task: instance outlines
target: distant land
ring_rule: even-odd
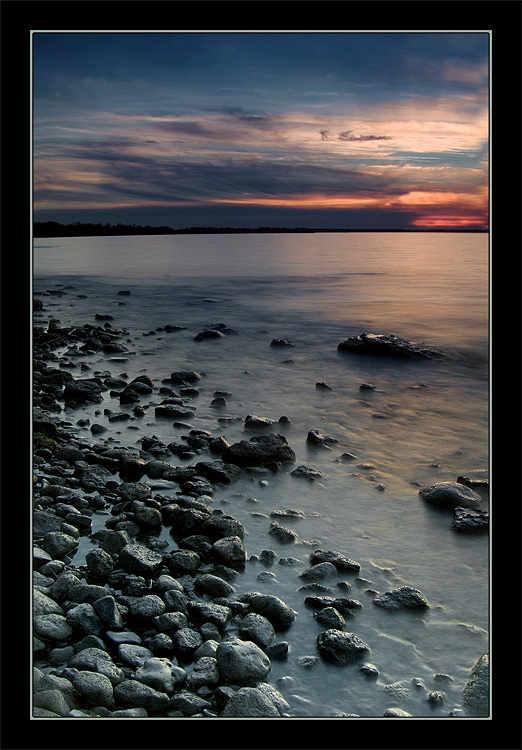
[[[254,228],[236,227],[189,227],[177,230],[167,226],[144,226],[133,224],[88,223],[76,222],[65,224],[49,221],[47,222],[33,222],[33,234],[34,238],[57,237],[105,236],[184,234],[285,233],[386,232],[488,232],[488,228],[436,228],[384,229],[334,229],[330,228],[274,227],[267,226]]]

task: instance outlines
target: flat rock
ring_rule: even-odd
[[[263,435],[255,436],[248,440],[244,440],[233,444],[222,453],[222,461],[233,463],[239,466],[259,466],[276,462],[291,462],[295,461],[295,453],[288,444],[285,436],[278,434]]]

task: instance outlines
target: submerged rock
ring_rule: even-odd
[[[222,461],[242,466],[257,466],[281,462],[294,462],[296,457],[294,452],[288,443],[285,436],[278,434],[270,434],[266,435],[255,436],[248,440],[243,440],[233,444],[222,453]]]
[[[486,531],[489,526],[489,514],[487,511],[475,509],[456,507],[454,510],[454,517],[451,527],[458,531],[467,532]]]
[[[363,333],[357,336],[350,337],[340,343],[337,347],[339,351],[360,353],[381,356],[387,356],[400,358],[419,359],[439,359],[446,356],[443,352],[434,348],[430,347],[423,343],[415,343],[393,335]]]
[[[370,651],[370,647],[353,633],[343,631],[333,628],[331,628],[318,634],[317,639],[317,646],[320,653],[325,657],[333,660],[341,664],[345,664],[355,658]]]

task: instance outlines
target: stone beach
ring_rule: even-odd
[[[308,466],[295,466],[296,455],[283,431],[288,419],[270,420],[250,414],[245,419],[245,439],[236,442],[187,425],[182,438],[166,445],[149,434],[136,446],[117,447],[105,441],[103,420],[89,425],[90,437],[74,428],[74,410],[85,403],[102,405],[106,392],[121,406],[102,412],[111,423],[141,417],[152,394],[162,402],[154,406],[156,418],[185,422],[194,414],[200,373],[190,370],[168,371],[160,384],[142,374],[130,381],[109,371],[89,371],[89,355],[104,351],[115,365],[127,352],[128,331],[115,329],[100,315],[97,323],[64,328],[55,319],[43,328],[36,317],[33,332],[33,677],[33,718],[285,718],[293,715],[280,685],[271,683],[272,662],[287,659],[292,649],[292,628],[297,618],[312,615],[323,629],[309,646],[310,657],[327,660],[338,668],[358,661],[368,678],[378,673],[370,661],[372,647],[351,631],[353,617],[365,617],[362,602],[340,589],[332,595],[327,585],[337,574],[358,577],[361,565],[349,557],[349,550],[313,549],[298,580],[303,589],[303,611],[296,611],[259,579],[259,589],[237,595],[235,583],[253,560],[267,575],[276,553],[270,548],[253,558],[248,549],[248,528],[214,501],[215,488],[231,485],[243,472],[288,472],[312,482],[323,475]],[[484,488],[460,477],[419,489],[421,500],[453,513],[453,528],[463,533],[488,531],[488,513],[480,508]],[[471,668],[460,705],[447,704],[447,716],[488,715],[489,659],[485,652]],[[375,592],[370,604],[393,613],[400,609],[422,610],[431,606],[424,594],[413,586],[398,586],[386,592]],[[285,517],[299,518],[299,510],[289,509],[271,518],[269,534],[279,545],[292,544],[297,534],[285,525]],[[61,353],[65,345],[82,354],[82,376],[72,376]],[[224,325],[200,331],[194,340],[203,341],[238,333]],[[335,440],[313,429],[303,440],[328,450]],[[427,703],[438,706],[446,701],[444,691],[422,688]],[[85,538],[92,544],[82,564],[76,565],[74,555]],[[388,717],[412,716],[397,705],[391,689]],[[169,549],[161,535],[166,527],[177,549]],[[291,347],[289,340],[273,339],[271,347]],[[215,394],[217,409],[227,393]],[[178,458],[191,459],[190,465],[178,466]],[[45,307],[38,298],[35,313]]]

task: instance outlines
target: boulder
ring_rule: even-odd
[[[80,671],[68,669],[68,678],[76,690],[87,704],[93,706],[102,706],[109,709],[114,708],[114,690],[113,685],[109,678],[105,675],[89,671]]]
[[[348,571],[360,571],[360,564],[354,561],[342,554],[334,551],[315,550],[310,556],[310,563],[314,565],[325,562],[330,562],[335,566],[337,570],[345,572]]]
[[[136,679],[132,680],[126,680],[115,687],[114,692],[115,699],[118,704],[124,707],[135,708],[144,708],[152,713],[163,711],[167,710],[170,706],[170,700],[168,695],[164,692],[160,692]]]
[[[139,544],[129,544],[122,548],[119,554],[119,561],[122,566],[127,572],[136,574],[148,579],[152,577],[163,561],[162,555]]]
[[[420,497],[427,502],[435,506],[442,508],[450,508],[454,509],[457,507],[477,509],[482,501],[479,495],[472,489],[458,482],[443,481],[421,488],[419,492]]]
[[[257,613],[250,613],[243,619],[239,625],[238,631],[241,638],[245,640],[250,640],[264,650],[275,639],[275,630],[271,622],[265,617]]]
[[[276,630],[285,628],[290,626],[295,620],[297,612],[277,596],[268,594],[256,593],[243,595],[245,599],[253,610],[267,618],[272,624]]]
[[[251,685],[265,679],[271,669],[270,659],[261,648],[251,641],[244,641],[240,639],[231,639],[233,640],[220,642],[216,650],[216,658],[222,679],[226,682],[238,685]]]
[[[340,664],[345,664],[357,657],[365,654],[370,651],[369,646],[354,634],[333,628],[331,628],[318,634],[317,639],[317,646],[320,653],[323,657],[330,659]]]

